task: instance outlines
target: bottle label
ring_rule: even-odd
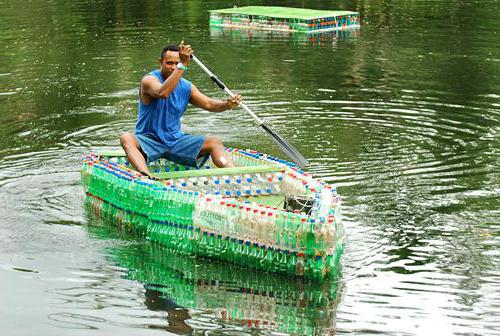
[[[204,209],[199,212],[197,219],[197,225],[204,228],[210,228],[214,229],[219,227],[224,223],[226,222],[226,218],[225,214],[216,211]]]

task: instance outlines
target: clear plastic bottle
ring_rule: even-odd
[[[301,252],[300,251],[297,255],[297,260],[295,266],[295,275],[300,277],[304,276],[305,272],[305,267],[304,254]]]

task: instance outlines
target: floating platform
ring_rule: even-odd
[[[215,10],[210,10],[210,26],[216,26],[255,29],[269,30],[314,33],[355,28],[360,28],[360,17],[358,12],[345,11],[317,10],[297,8],[266,6],[248,6]]]
[[[340,212],[340,198],[334,187],[296,168],[294,164],[280,159],[250,150],[228,149],[228,154],[238,166],[234,168],[217,168],[209,165],[202,169],[193,169],[164,160],[154,162],[148,167],[156,179],[151,179],[132,169],[123,151],[105,152],[86,155],[82,170],[82,180],[87,197],[85,203],[97,213],[142,234],[149,239],[167,247],[180,254],[214,259],[262,271],[319,280],[336,276],[343,248],[344,234]]]

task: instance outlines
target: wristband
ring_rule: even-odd
[[[177,68],[183,70],[183,71],[187,70],[187,66],[183,65],[180,61],[176,66]]]

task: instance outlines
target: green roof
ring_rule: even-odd
[[[230,14],[237,14],[257,16],[266,16],[276,18],[284,18],[301,19],[305,20],[346,15],[354,14],[358,14],[357,12],[328,10],[318,10],[299,8],[280,7],[270,6],[245,6],[247,7],[228,8],[226,9],[210,10],[211,13]]]

